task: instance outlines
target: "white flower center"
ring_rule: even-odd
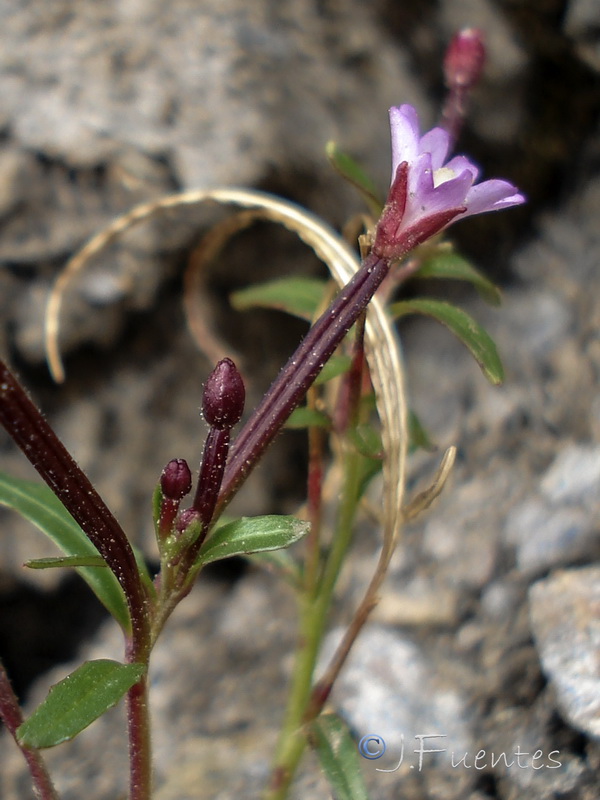
[[[447,167],[442,167],[434,171],[433,178],[434,188],[436,188],[440,185],[454,178],[457,174],[453,170]]]

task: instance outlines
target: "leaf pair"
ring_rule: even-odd
[[[109,570],[97,550],[77,523],[50,489],[45,485],[16,478],[0,473],[0,504],[17,511],[37,527],[63,551],[64,557],[41,559],[27,563],[31,568],[74,567],[114,618],[126,628],[128,612],[123,592],[113,573]],[[196,566],[202,565],[233,556],[274,550],[287,547],[306,535],[309,527],[307,523],[290,516],[271,515],[251,518],[244,517],[221,526],[207,539],[199,553]],[[145,582],[152,582],[143,561],[139,556],[138,565]]]

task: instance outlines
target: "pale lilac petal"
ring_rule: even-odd
[[[491,179],[472,187],[467,194],[466,201],[468,208],[465,216],[497,210],[521,204],[525,202],[525,197],[520,193],[515,186],[506,181],[498,179]]]
[[[392,107],[389,112],[391,131],[392,155],[392,175],[396,175],[397,166],[405,160],[410,164],[418,155],[419,129],[419,122],[416,110],[411,106],[405,104],[399,107]]]
[[[432,165],[434,170],[439,169],[443,165],[448,153],[450,145],[450,138],[448,133],[444,129],[437,127],[424,134],[419,143],[419,153],[429,152],[432,156]]]
[[[478,168],[465,156],[454,156],[445,164],[450,145],[450,135],[442,128],[434,128],[421,137],[417,112],[411,105],[390,108],[390,119],[392,143],[392,173],[394,177],[403,162],[402,178],[392,182],[387,204],[377,227],[373,248],[387,258],[399,257],[446,227],[458,218],[505,208],[524,203],[525,199],[515,186],[503,180],[489,180],[474,186],[479,174]]]
[[[473,181],[472,174],[467,170],[456,177],[428,191],[423,192],[420,198],[420,204],[426,214],[429,215],[449,209],[457,208],[463,206],[467,206],[467,197]]]
[[[479,174],[479,170],[466,156],[455,156],[442,166],[458,175],[465,170],[469,170],[473,177],[473,182],[476,181]]]
[[[403,226],[407,226],[415,222],[419,217],[428,216],[449,209],[462,207],[467,205],[465,198],[472,184],[473,179],[472,175],[468,170],[464,170],[461,174],[437,187],[433,186],[433,173],[431,169],[431,154],[422,154],[411,167],[409,174],[409,188],[407,205],[403,221]]]
[[[410,164],[408,178],[408,192],[409,198],[419,198],[423,192],[430,192],[434,189],[432,159],[430,153],[424,153],[420,155]]]

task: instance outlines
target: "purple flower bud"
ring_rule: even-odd
[[[482,32],[475,28],[465,28],[455,34],[447,49],[444,61],[444,71],[447,87],[452,88],[471,89],[479,80],[484,64],[486,56]]]
[[[203,397],[203,410],[204,418],[211,427],[221,430],[232,428],[240,419],[243,413],[245,397],[245,390],[242,378],[232,359],[226,358],[218,363],[206,382]]]
[[[176,521],[176,529],[179,533],[183,533],[192,523],[196,522],[199,524],[201,523],[200,514],[193,508],[189,508],[182,511]]]
[[[190,492],[192,485],[192,476],[191,471],[187,463],[184,459],[173,459],[166,465],[161,474],[160,481],[161,489],[164,497],[170,500],[179,501]]]

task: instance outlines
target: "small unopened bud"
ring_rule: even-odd
[[[486,55],[483,40],[483,33],[475,28],[465,28],[454,35],[447,49],[444,61],[444,73],[447,86],[451,89],[470,89],[479,81],[484,64]]]
[[[183,459],[173,459],[166,465],[161,474],[160,481],[161,489],[164,497],[170,500],[179,501],[190,492],[192,485],[192,474],[187,462]]]
[[[206,422],[212,427],[220,430],[232,428],[240,419],[243,413],[245,397],[245,390],[242,378],[232,359],[226,358],[218,363],[206,382],[203,397],[203,412]]]
[[[193,508],[189,508],[182,511],[176,521],[176,530],[181,534],[195,522],[199,527],[201,524],[200,514]]]

